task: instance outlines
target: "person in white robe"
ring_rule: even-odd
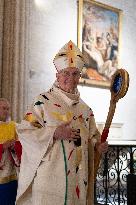
[[[54,63],[57,70],[56,81],[50,90],[41,94],[35,98],[24,119],[17,127],[17,132],[23,148],[21,162],[18,187],[17,199],[16,204],[19,205],[93,205],[94,185],[95,172],[97,163],[102,152],[106,152],[108,148],[107,143],[100,143],[100,134],[97,129],[92,109],[81,99],[77,87],[82,69],[84,65],[84,58],[81,52],[73,42],[69,40],[54,58]]]

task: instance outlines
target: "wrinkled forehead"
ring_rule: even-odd
[[[74,67],[68,67],[64,69],[59,72],[60,73],[69,72],[70,73],[79,72],[80,74],[80,70],[78,68]]]

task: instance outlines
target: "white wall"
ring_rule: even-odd
[[[28,82],[28,103],[29,105],[34,96],[45,90],[48,90],[55,78],[55,69],[52,62],[55,55],[62,46],[71,39],[72,41],[77,42],[77,9],[76,0],[38,0],[45,2],[45,6],[40,10],[38,6],[35,3],[36,0],[30,0],[30,10],[29,27],[28,36],[29,34],[28,53],[29,60],[28,67],[29,71]],[[134,0],[125,1],[125,0],[120,1],[116,0],[98,0],[101,2],[123,10],[122,27],[122,39],[121,58],[121,62],[122,68],[124,68],[129,72],[130,76],[130,86],[127,95],[122,99],[121,99],[117,105],[116,112],[114,117],[113,122],[118,123],[123,123],[123,139],[135,140],[136,138],[135,121],[136,123],[136,97],[135,93],[136,85],[135,71],[136,59],[135,55],[136,51],[136,15],[135,11],[136,7],[136,1]],[[109,103],[110,99],[110,94],[109,90],[96,88],[79,86],[80,93],[82,98],[89,104],[94,111],[95,117],[97,122],[105,122],[108,110]]]
[[[39,0],[39,2],[45,2],[45,9],[42,8],[40,11],[39,7],[35,5],[35,0],[30,0],[31,4],[30,10],[29,27],[29,45],[28,43],[29,51],[29,64],[28,69],[32,71],[30,71],[31,79],[29,75],[28,82],[28,105],[31,102],[33,97],[40,92],[49,88],[55,79],[55,69],[53,63],[53,59],[58,51],[64,44],[70,40],[70,39],[76,43],[77,39],[77,15],[76,0],[49,0],[51,1],[43,0]]]

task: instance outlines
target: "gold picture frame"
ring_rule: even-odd
[[[118,9],[102,3],[96,1],[88,0],[77,0],[78,6],[78,34],[77,38],[78,40],[77,44],[80,49],[84,54],[86,63],[83,69],[82,76],[80,80],[80,84],[83,84],[89,86],[104,88],[110,88],[111,78],[112,74],[120,67],[119,56],[120,56],[121,36],[121,26],[122,10]]]

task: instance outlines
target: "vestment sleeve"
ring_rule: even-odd
[[[56,128],[55,126],[48,126],[47,123],[43,123],[45,122],[45,113],[46,105],[42,96],[39,96],[35,98],[31,106],[30,107],[21,123],[17,125],[17,131],[18,137],[21,143],[23,148],[22,153],[26,153],[30,161],[38,159],[36,160],[38,161],[43,152],[45,154],[50,144],[51,145],[53,142],[53,138],[54,132]],[[33,152],[33,156],[32,154]]]
[[[39,96],[35,98],[32,104],[27,112],[24,117],[24,120],[30,122],[30,124],[34,126],[35,127],[39,128],[44,127],[45,116],[44,109],[46,109],[46,105],[43,100],[41,96]]]

